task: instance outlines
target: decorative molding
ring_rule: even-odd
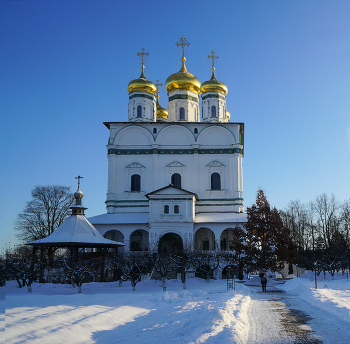
[[[135,163],[132,163],[125,167],[126,169],[133,168],[138,168],[145,169],[145,166],[144,166],[137,162],[133,162]]]
[[[134,94],[129,96],[129,100],[130,100],[137,97],[145,98],[155,101],[155,97],[149,95],[143,94]]]
[[[216,160],[213,161],[206,165],[206,167],[225,167],[225,165],[220,162]]]
[[[202,96],[202,100],[204,100],[208,98],[220,98],[224,100],[226,100],[226,97],[220,94],[208,94],[204,96]]]
[[[243,150],[240,148],[218,149],[124,149],[108,148],[108,155],[112,154],[119,155],[138,155],[161,154],[177,155],[185,154],[233,154],[237,153],[239,154],[243,154]]]
[[[154,200],[157,201],[183,201],[181,200],[187,201],[192,200],[193,196],[189,196],[188,198],[152,198],[149,200],[154,201]]]
[[[108,205],[108,207],[121,208],[129,208],[144,207],[150,207],[147,205]]]
[[[165,166],[168,167],[178,167],[182,168],[183,167],[187,167],[181,163],[177,161],[174,161]]]
[[[143,202],[149,202],[149,200],[108,200],[104,202],[107,203],[128,203]]]
[[[174,100],[178,99],[182,100],[187,99],[198,103],[198,99],[192,96],[185,94],[176,94],[174,95],[169,97],[169,102]]]
[[[196,204],[196,206],[230,206],[243,205],[240,203],[234,203],[230,204]]]
[[[244,199],[242,198],[225,199],[222,198],[220,199],[200,199],[197,201],[240,201],[238,200],[244,201]]]

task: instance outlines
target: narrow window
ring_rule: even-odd
[[[211,113],[212,117],[216,117],[216,107],[214,104],[211,108]]]
[[[179,207],[180,206],[176,205],[174,207],[174,214],[179,214]]]
[[[157,128],[153,128],[153,133],[156,134],[157,132]]]
[[[180,109],[180,120],[185,120],[185,110],[182,106]]]
[[[215,172],[211,174],[211,190],[221,190],[221,181],[220,174]]]
[[[196,128],[194,128],[194,133],[197,134],[198,134],[198,129]]]
[[[141,179],[140,175],[136,174],[135,174],[131,176],[131,191],[139,192],[140,190],[140,179]]]
[[[143,106],[139,105],[137,107],[137,117],[142,117],[142,107]]]
[[[165,205],[164,208],[164,213],[167,214],[169,213],[169,205]]]
[[[173,175],[172,173],[171,180],[171,184],[176,187],[179,188],[181,188],[181,175],[178,173],[174,173]]]

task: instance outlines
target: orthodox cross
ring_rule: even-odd
[[[157,79],[155,84],[157,88],[157,94],[158,96],[160,92],[159,87],[163,86],[163,84],[158,82],[160,81]]]
[[[185,46],[189,46],[190,44],[190,43],[186,41],[186,40],[183,36],[180,38],[180,42],[178,42],[177,41],[176,46],[180,47],[178,46],[182,46],[182,57],[184,57],[184,48]]]
[[[144,57],[149,55],[149,52],[146,52],[145,54],[145,48],[140,49],[142,50],[141,54],[140,52],[137,53],[137,56],[140,56],[141,55],[141,64],[143,70],[144,67],[145,59],[146,58]]]
[[[80,189],[80,179],[83,178],[83,176],[82,178],[79,174],[77,178],[76,176],[75,179],[78,179],[78,189]]]
[[[216,69],[215,68],[215,59],[218,59],[219,57],[220,56],[215,56],[215,52],[214,51],[210,52],[212,53],[212,55],[208,55],[207,57],[208,59],[212,59],[212,70]]]

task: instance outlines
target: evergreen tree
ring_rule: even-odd
[[[246,245],[245,264],[247,272],[262,270],[280,271],[284,267],[284,263],[292,260],[295,256],[295,248],[290,238],[288,229],[284,226],[279,213],[276,208],[271,208],[262,190],[258,190],[257,194],[256,203],[247,208],[247,223],[243,226],[246,230]]]

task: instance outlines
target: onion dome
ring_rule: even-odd
[[[211,79],[202,83],[200,92],[203,94],[203,93],[208,92],[218,92],[224,94],[226,97],[228,90],[225,84],[224,84],[216,79],[214,71],[215,69],[213,66],[212,70],[212,72],[213,70]]]
[[[140,77],[137,79],[130,81],[128,85],[128,90],[129,94],[135,92],[146,92],[155,95],[157,91],[157,89],[154,83],[146,79],[145,75],[144,74],[144,67],[142,64],[142,71]]]
[[[157,121],[158,119],[161,120],[167,120],[168,118],[168,111],[166,109],[162,108],[159,102],[159,93],[157,96],[156,107],[157,105]]]
[[[201,85],[200,81],[193,75],[188,72],[186,68],[185,63],[186,58],[184,56],[181,58],[182,62],[182,66],[180,70],[176,73],[173,74],[169,76],[166,80],[165,86],[168,93],[175,90],[188,90],[196,93],[199,94]]]
[[[80,188],[74,193],[74,197],[77,203],[76,204],[78,204],[78,202],[81,202],[81,198],[82,199],[84,195],[80,189]]]

